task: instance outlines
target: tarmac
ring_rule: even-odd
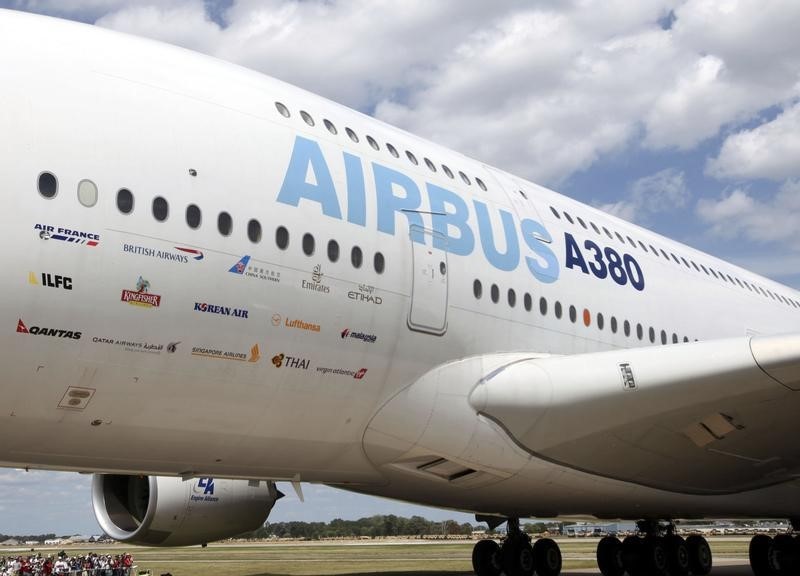
[[[715,563],[709,576],[753,576],[752,571],[747,560],[721,560]],[[562,574],[573,576],[596,576],[600,574],[599,570],[588,570],[584,568],[583,569],[567,570],[562,571]]]

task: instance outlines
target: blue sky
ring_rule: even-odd
[[[273,75],[615,214],[800,289],[800,69],[800,3],[794,1],[732,0],[498,0],[491,2],[456,0],[352,0],[345,2],[326,0],[0,0],[0,6],[69,18],[184,46]],[[87,477],[2,471],[0,475],[0,532],[43,530],[97,532],[89,506]],[[275,519],[325,519],[381,513],[414,514],[421,509],[309,486],[305,505],[288,496],[275,508]]]

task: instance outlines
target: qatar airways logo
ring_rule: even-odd
[[[522,264],[537,281],[545,283],[557,281],[560,272],[557,257],[548,245],[553,242],[549,231],[539,222],[530,218],[519,219],[509,211],[476,199],[468,203],[456,192],[428,182],[422,187],[409,175],[375,162],[366,163],[358,156],[345,152],[336,161],[336,173],[343,168],[346,179],[344,189],[336,189],[329,163],[316,141],[297,136],[277,201],[292,206],[316,204],[321,213],[329,217],[365,227],[368,223],[367,205],[376,206],[368,221],[381,232],[392,235],[409,231],[413,242],[424,245],[428,241],[433,247],[459,256],[469,256],[479,246],[486,260],[495,268],[502,271],[514,271]],[[435,233],[427,241],[424,228],[431,228]],[[375,197],[371,203],[367,202],[367,193]]]

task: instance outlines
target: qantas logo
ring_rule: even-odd
[[[83,332],[62,329],[38,327],[39,326],[32,326],[28,328],[22,319],[18,319],[18,322],[16,330],[17,333],[34,335],[38,335],[56,337],[77,340],[81,338]]]
[[[99,245],[101,237],[97,234],[76,230],[42,224],[36,224],[33,229],[38,232],[40,239],[45,240],[54,240],[91,247]]]

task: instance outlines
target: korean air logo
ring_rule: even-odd
[[[229,269],[229,272],[234,274],[243,275],[247,268],[250,259],[250,255],[245,255]]]
[[[196,485],[193,489],[194,494],[210,495],[214,495],[214,479],[210,477],[204,478],[199,478]]]

